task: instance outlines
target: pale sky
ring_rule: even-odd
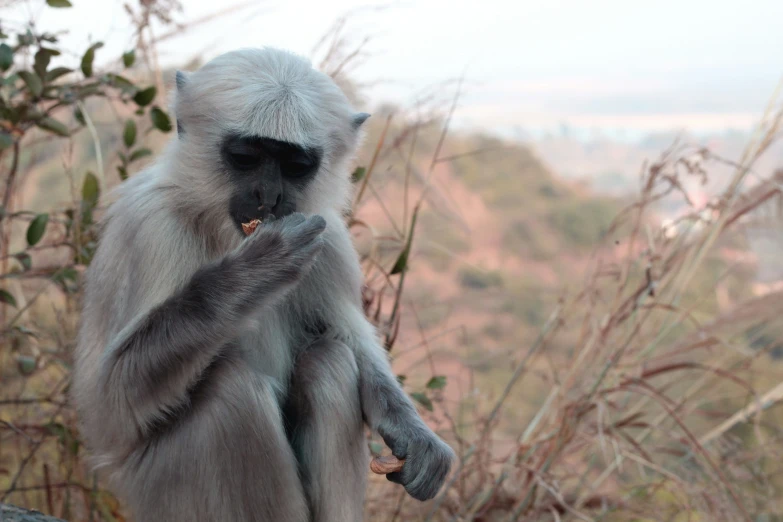
[[[458,115],[462,123],[506,133],[511,129],[555,128],[563,121],[575,127],[651,131],[685,126],[697,131],[748,127],[756,120],[783,74],[783,0],[693,0],[644,2],[637,0],[577,0],[563,1],[485,0],[478,2],[431,0],[388,2],[345,0],[258,0],[239,12],[201,26],[160,46],[163,61],[176,65],[200,54],[207,59],[221,52],[244,46],[278,46],[309,56],[315,42],[342,12],[361,6],[390,6],[382,10],[366,10],[352,18],[347,29],[358,40],[369,35],[371,58],[355,72],[362,82],[382,81],[369,90],[372,100],[409,101],[415,92],[465,72],[466,87]],[[57,10],[35,7],[44,4],[39,0],[28,0],[41,28],[71,28],[88,25],[92,39],[107,41],[107,47],[99,51],[99,58],[117,57],[129,42],[130,28],[120,0],[72,0],[74,9]],[[185,11],[177,18],[186,23],[242,1],[181,0]],[[86,31],[79,29],[64,40],[75,50],[85,47]],[[22,20],[21,12],[2,19]]]

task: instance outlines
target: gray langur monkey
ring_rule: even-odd
[[[361,520],[369,462],[363,424],[378,432],[396,457],[407,459],[401,471],[387,476],[419,501],[433,498],[443,484],[455,457],[452,449],[427,427],[392,373],[387,356],[362,310],[360,295],[362,276],[358,258],[342,215],[350,200],[349,162],[355,153],[366,114],[355,112],[341,90],[306,60],[286,52],[268,48],[225,53],[191,74],[176,73],[175,114],[179,133],[152,166],[122,184],[106,215],[97,251],[86,275],[83,313],[76,346],[71,394],[90,455],[138,522],[178,521],[199,522],[351,522]],[[249,237],[242,234],[241,223],[258,218],[264,222]]]

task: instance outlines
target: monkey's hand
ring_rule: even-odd
[[[327,223],[321,216],[315,215],[307,217],[300,213],[294,213],[285,217],[260,226],[242,242],[236,253],[235,259],[248,282],[252,285],[267,285],[259,290],[269,290],[268,285],[278,284],[286,285],[298,281],[308,272],[324,244],[322,235]]]
[[[425,501],[433,498],[441,488],[449,472],[455,457],[453,450],[425,425],[417,423],[419,426],[394,429],[385,429],[380,433],[382,437],[394,456],[405,461],[401,471],[387,474],[387,479],[404,486],[406,491],[414,498],[420,501]]]

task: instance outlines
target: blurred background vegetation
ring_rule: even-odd
[[[727,157],[694,140],[652,140],[632,177],[614,171],[594,176],[588,181],[558,174],[540,154],[552,154],[553,136],[541,141],[539,149],[517,140],[452,125],[466,86],[462,77],[424,87],[409,105],[370,99],[352,71],[366,58],[366,40],[351,38],[340,16],[313,52],[315,66],[334,77],[360,109],[371,111],[366,142],[352,174],[357,194],[349,220],[365,269],[365,309],[386,343],[398,375],[428,421],[457,451],[461,461],[437,499],[419,504],[382,478],[372,477],[367,502],[367,520],[508,521],[512,520],[693,521],[783,521],[783,404],[783,175],[769,158],[778,145],[781,104],[775,97],[743,147]],[[93,40],[83,49],[64,48],[58,35],[37,24],[35,14],[78,8],[78,0],[5,0],[1,11],[27,5],[25,20],[0,15],[0,195],[0,501],[37,509],[70,521],[125,520],[124,508],[84,464],[85,452],[66,396],[83,272],[90,262],[110,189],[149,164],[172,135],[167,105],[174,70],[159,65],[158,44],[184,30],[184,6],[173,0],[142,0],[124,5],[134,36],[117,56],[101,57],[112,46]],[[386,452],[379,439],[368,433],[369,451]],[[232,9],[226,8],[196,23],[207,25]],[[177,67],[192,70],[202,62],[196,58]],[[584,171],[594,167],[583,157]]]

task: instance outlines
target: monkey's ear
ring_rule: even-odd
[[[363,113],[358,113],[354,115],[352,121],[353,127],[354,129],[358,129],[371,115],[367,113],[361,112]]]
[[[181,93],[189,81],[188,74],[182,71],[177,70],[175,74],[175,81],[178,94]],[[180,138],[185,134],[185,130],[179,117],[176,117],[176,121],[177,133]]]
[[[177,90],[180,91],[183,89],[188,82],[189,78],[188,79],[188,74],[182,71],[177,70],[175,74],[175,79]]]

